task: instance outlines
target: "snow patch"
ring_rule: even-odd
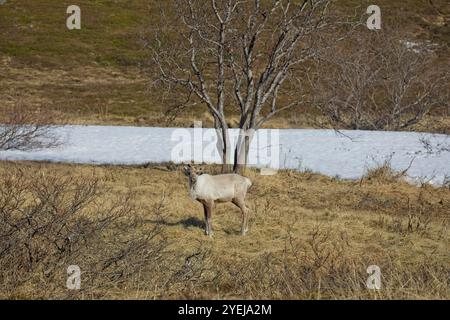
[[[424,181],[437,185],[443,184],[450,175],[450,150],[443,149],[439,152],[429,152],[421,141],[427,140],[431,145],[450,145],[450,136],[409,132],[353,131],[344,130],[339,133],[333,130],[293,129],[276,129],[279,133],[279,165],[281,169],[310,170],[317,173],[349,179],[357,179],[364,175],[369,168],[376,167],[388,159],[393,169],[402,171],[408,168],[407,174],[410,181],[416,183]],[[55,128],[55,133],[63,137],[65,143],[57,148],[31,151],[0,151],[0,160],[29,160],[76,163],[125,165],[167,162],[172,161],[171,156],[173,148],[181,142],[171,139],[172,133],[178,128],[105,126],[66,126]],[[268,149],[271,143],[270,139],[266,141],[252,142],[249,153]],[[205,154],[203,160],[207,163],[220,163],[220,156],[216,150]],[[187,155],[178,158],[175,162],[189,162],[193,158]],[[203,129],[203,136],[214,136],[211,129]],[[238,133],[237,129],[231,129],[231,134],[235,137]],[[261,130],[270,136],[271,132],[267,128]],[[250,163],[251,166],[266,167],[257,163]],[[194,129],[186,128],[192,135]]]

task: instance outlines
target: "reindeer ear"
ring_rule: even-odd
[[[186,166],[183,167],[183,172],[185,175],[189,175],[190,173],[190,168]]]

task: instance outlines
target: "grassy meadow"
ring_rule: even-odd
[[[0,5],[0,108],[10,107],[19,100],[31,110],[53,111],[61,122],[81,124],[104,124],[160,126],[191,126],[194,119],[203,121],[205,126],[212,126],[212,119],[202,106],[187,109],[175,119],[165,118],[165,111],[174,103],[161,89],[150,85],[152,74],[145,68],[150,59],[149,51],[144,50],[143,40],[148,33],[154,30],[156,22],[160,19],[160,7],[168,6],[166,2],[139,0],[134,1],[118,0],[81,0],[77,2],[82,11],[82,30],[71,30],[66,29],[66,8],[73,3],[69,1],[36,0],[32,1],[16,0]],[[418,41],[429,41],[443,45],[448,49],[449,33],[445,1],[432,1],[437,6],[445,11],[440,13],[426,1],[417,0],[397,1],[382,0],[377,3],[382,8],[384,21],[402,21]],[[274,128],[307,128],[327,126],[327,121],[313,108],[303,108],[285,112],[273,118],[266,126]],[[431,114],[410,130],[432,131],[448,134],[450,120],[448,114]],[[363,15],[370,1],[348,0],[338,0],[337,4],[339,9],[350,14],[358,13]],[[230,109],[229,122],[232,127],[236,127],[238,116]],[[443,49],[441,56],[445,60],[449,53]]]
[[[272,176],[263,176],[250,168],[244,173],[254,182],[246,201],[251,213],[249,234],[243,238],[240,234],[240,211],[231,204],[218,204],[213,214],[214,238],[204,236],[203,207],[189,197],[187,180],[179,166],[172,164],[151,164],[143,166],[104,166],[0,161],[0,299],[450,299],[450,188],[410,185],[385,166],[370,172],[361,180],[351,181],[328,177],[311,172],[281,171]],[[31,112],[53,113],[57,123],[74,124],[190,127],[194,120],[202,120],[205,127],[212,126],[212,117],[201,107],[189,108],[173,120],[164,115],[172,99],[151,85],[147,67],[149,52],[143,50],[142,39],[159,18],[159,7],[167,2],[152,0],[77,0],[82,12],[82,29],[69,31],[66,27],[66,8],[75,3],[65,0],[7,0],[0,8],[0,114],[19,103]],[[398,1],[378,0],[385,20],[405,21],[416,40],[442,44],[441,59],[448,59],[449,29],[449,8],[445,0],[433,1],[443,12],[430,5],[431,1],[413,0]],[[327,125],[325,120],[314,108],[305,108],[278,114],[265,126],[272,128],[315,128]],[[432,113],[407,130],[426,131],[450,134],[450,115],[448,111],[438,114]],[[370,290],[366,287],[367,267],[377,264],[381,270],[381,290]],[[66,289],[67,269],[71,264],[81,267],[81,290]],[[338,0],[341,10],[363,14],[372,0]],[[231,127],[235,127],[239,117],[232,111],[227,115]],[[207,173],[219,173],[219,167],[206,166]]]
[[[0,278],[0,298],[37,298],[206,299],[363,299],[449,299],[449,231],[450,189],[427,186],[416,187],[401,181],[385,168],[370,172],[360,181],[339,180],[308,172],[282,171],[273,176],[262,176],[254,170],[247,170],[246,174],[254,183],[248,196],[247,205],[251,211],[249,235],[240,236],[240,211],[231,204],[218,204],[213,215],[214,238],[204,236],[203,209],[189,197],[187,180],[180,168],[172,164],[125,167],[3,162],[0,166],[0,174],[5,182],[0,189],[0,213],[5,216],[5,209],[14,207],[5,195],[15,194],[16,209],[9,211],[9,217],[18,227],[11,239],[28,239],[22,242],[11,241],[12,250],[0,262],[4,272]],[[81,291],[66,290],[67,265],[78,264],[82,271]],[[366,289],[367,267],[377,264],[381,270],[381,290]],[[64,240],[76,231],[81,235],[79,240]],[[207,167],[206,171],[213,173],[219,170],[215,167]],[[38,207],[41,215],[33,215]],[[52,208],[46,216],[46,208]],[[7,227],[3,221],[3,233]]]

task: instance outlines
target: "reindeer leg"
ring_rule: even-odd
[[[243,221],[242,232],[241,230],[242,235],[246,235],[249,229],[248,226],[249,213],[247,208],[246,207],[244,203],[243,205]]]
[[[214,204],[214,202],[212,201],[206,203],[206,213],[205,217],[206,229],[206,234],[211,237],[212,237],[213,234],[211,217],[212,215],[212,211]]]
[[[202,202],[204,210],[205,227],[205,234],[208,235],[209,235],[210,232],[209,227],[210,227],[208,221],[208,207],[207,203],[204,203]]]
[[[243,234],[245,235],[248,231],[249,230],[248,226],[249,214],[248,208],[247,208],[244,203],[245,212],[244,215],[245,215],[244,232]]]
[[[245,203],[243,199],[236,198],[232,200],[233,205],[234,204],[241,209],[242,216],[241,233],[242,235],[246,235],[246,234],[248,231],[248,210],[245,205]]]

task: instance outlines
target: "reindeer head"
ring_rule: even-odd
[[[198,178],[196,177],[203,174],[203,168],[199,167],[200,168],[197,168],[190,164],[189,164],[183,168],[183,173],[187,176],[193,179],[194,179]]]
[[[188,176],[191,176],[192,173],[195,172],[195,171],[191,165],[189,164],[188,166],[184,166],[183,168],[183,172],[186,176],[190,177]]]

